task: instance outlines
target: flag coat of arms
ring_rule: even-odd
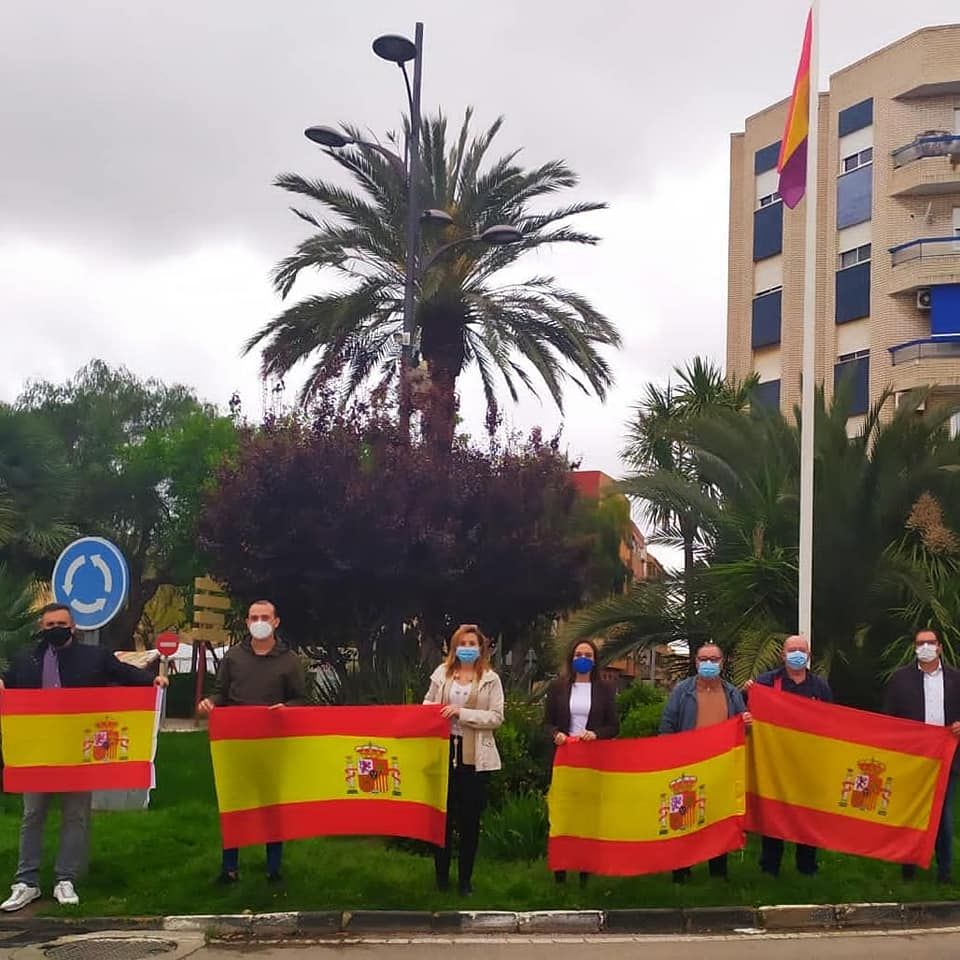
[[[0,729],[4,764],[3,789],[10,793],[149,789],[155,786],[155,759],[163,691],[151,686],[131,687],[36,689],[6,689],[0,697]]]
[[[443,846],[445,836],[450,726],[436,706],[373,706],[365,707],[295,707],[272,710],[265,707],[220,707],[210,716],[209,735],[224,847],[233,847],[327,835],[385,835],[410,837]]]
[[[738,717],[701,730],[649,738],[565,743],[557,748],[548,800],[550,820],[548,859],[550,870],[577,870],[609,875],[636,875],[683,868],[744,846],[744,789],[746,768],[743,719]]]
[[[748,771],[747,828],[758,833],[841,852],[927,867],[933,852],[956,741],[948,729],[807,699],[755,685],[750,691],[751,726]]]

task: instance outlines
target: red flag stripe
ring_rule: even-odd
[[[0,697],[0,711],[6,715],[40,715],[148,711],[153,712],[156,708],[157,689],[152,686],[132,687],[126,686],[99,688],[69,688],[53,690],[23,689],[6,689]]]
[[[845,742],[936,759],[944,759],[948,764],[952,755],[951,743],[955,740],[943,727],[943,737],[938,740],[932,729],[927,728],[928,737],[918,738],[916,722],[832,704],[829,710],[810,710],[807,699],[755,684],[749,692],[750,710],[755,720]],[[869,732],[852,734],[851,730]]]
[[[314,837],[320,835],[370,835],[410,837],[438,845],[444,844],[446,818],[444,811],[424,804],[398,800],[334,800],[275,805],[221,814],[221,827],[224,846],[229,848]]]
[[[149,761],[119,761],[114,763],[20,767],[3,767],[3,786],[5,791],[12,793],[35,792],[61,792],[65,783],[70,783],[70,790],[79,792],[97,790],[125,790],[148,789],[152,786],[153,766]]]
[[[614,740],[565,743],[556,750],[554,766],[562,766],[593,769],[604,772],[642,773],[663,771],[704,761],[744,744],[744,725],[740,716],[711,727],[667,736],[644,738],[642,752],[637,749],[625,749],[623,741]]]
[[[612,841],[564,836],[550,838],[548,846],[548,865],[551,870],[579,870],[608,876],[629,876],[656,873],[694,865],[744,846],[745,836],[741,817],[737,816],[710,825],[693,833],[655,841]]]
[[[913,828],[889,826],[760,797],[752,793],[747,796],[747,830],[839,852],[874,858],[886,861],[920,865],[926,867],[930,862],[935,842],[936,830],[923,831]]]
[[[440,716],[440,705],[329,707],[312,709],[253,707],[216,708],[210,716],[209,735],[211,741],[222,740],[339,735],[362,739],[367,737],[394,738],[421,738],[434,736],[446,739],[449,735],[449,722]],[[434,721],[425,728],[425,718],[432,715]]]

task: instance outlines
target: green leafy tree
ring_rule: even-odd
[[[182,385],[167,385],[155,379],[141,380],[122,368],[115,369],[95,360],[64,384],[30,383],[17,404],[40,419],[60,441],[74,485],[69,520],[81,534],[103,536],[120,546],[130,568],[131,578],[128,605],[104,630],[104,641],[113,648],[129,647],[144,608],[162,583],[185,583],[202,570],[195,546],[195,526],[205,482],[236,443],[236,428],[228,418],[218,416],[213,407],[198,400],[193,391]]]
[[[532,250],[556,245],[597,243],[595,236],[568,225],[573,217],[604,208],[603,203],[575,202],[544,210],[543,201],[578,184],[576,175],[562,160],[527,169],[517,163],[518,150],[488,162],[488,153],[503,120],[476,135],[471,128],[472,111],[468,110],[458,135],[449,143],[446,117],[440,114],[424,121],[419,193],[424,208],[443,209],[454,221],[442,230],[424,225],[420,262],[431,265],[418,282],[415,338],[421,363],[412,387],[422,414],[423,436],[445,451],[452,446],[456,421],[458,377],[471,364],[479,373],[489,410],[495,415],[500,381],[514,401],[520,386],[535,391],[535,375],[561,407],[565,382],[604,397],[613,375],[599,348],[621,343],[616,328],[585,299],[548,276],[533,276],[521,282],[501,276]],[[335,289],[300,300],[248,339],[246,351],[262,346],[262,373],[281,377],[304,359],[314,361],[301,395],[306,402],[324,385],[337,384],[348,399],[373,377],[384,390],[396,377],[402,317],[408,187],[397,168],[379,152],[359,147],[326,152],[351,177],[359,191],[289,173],[277,177],[277,186],[320,204],[324,215],[293,211],[317,230],[275,268],[275,288],[286,298],[304,270],[317,270],[340,282]],[[468,240],[497,224],[511,224],[523,235],[522,243],[493,247]],[[350,139],[366,139],[362,131],[344,128]],[[444,254],[439,248],[456,243]]]

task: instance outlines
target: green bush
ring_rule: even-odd
[[[504,722],[495,734],[503,768],[491,776],[489,783],[490,803],[495,808],[500,808],[508,798],[528,793],[544,793],[549,782],[552,757],[552,749],[543,727],[543,709],[541,704],[511,697],[506,701]]]
[[[184,673],[171,675],[166,697],[166,716],[173,718],[192,718],[195,713],[194,693],[195,689],[195,678],[193,674]],[[208,673],[205,678],[203,694],[207,696],[212,692],[214,685],[214,676]]]
[[[548,832],[548,823],[546,801],[542,793],[527,791],[506,796],[498,809],[490,810],[484,817],[482,838],[483,854],[494,859],[534,861],[545,855]]]
[[[620,718],[620,736],[629,738],[650,736],[658,733],[660,720],[666,697],[664,692],[652,684],[636,682],[617,695],[617,707]]]

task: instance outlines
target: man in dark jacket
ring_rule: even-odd
[[[166,679],[122,662],[111,652],[102,647],[80,644],[74,634],[74,623],[70,607],[54,603],[41,609],[39,643],[21,652],[14,660],[0,681],[0,696],[4,689],[48,689],[118,685],[167,685]],[[61,824],[54,896],[61,905],[76,905],[79,901],[74,884],[88,856],[91,792],[61,793]],[[13,912],[42,896],[39,883],[44,825],[52,793],[25,793],[23,797],[24,811],[21,829],[18,867],[10,897],[0,905],[0,911]]]
[[[744,688],[746,692],[754,683],[780,690],[813,700],[832,702],[833,696],[828,682],[810,671],[810,651],[807,637],[795,635],[786,639],[782,652],[784,662],[781,667],[758,676],[755,681],[748,681]],[[773,876],[778,876],[784,852],[784,842],[781,838],[762,836],[761,842],[760,870]],[[803,844],[796,844],[796,869],[801,874],[812,875],[817,872],[817,848]]]
[[[890,715],[933,725],[949,727],[955,736],[960,736],[960,671],[948,667],[942,663],[942,648],[937,633],[932,630],[920,630],[915,634],[914,647],[915,662],[899,669],[891,676],[885,691],[884,712]],[[955,754],[943,805],[935,847],[939,883],[951,883],[953,831],[953,799],[960,766],[960,749]],[[917,870],[914,865],[903,865],[903,879],[912,880]]]
[[[301,705],[306,702],[305,672],[298,656],[277,638],[275,632],[280,623],[274,603],[262,599],[250,605],[247,621],[250,638],[229,649],[222,659],[217,675],[214,695],[198,703],[198,713],[208,715],[215,709],[232,706],[267,706],[272,709]],[[220,882],[233,883],[239,879],[239,850],[235,848],[223,849]],[[266,844],[267,876],[272,882],[281,880],[282,842]]]
[[[723,656],[719,646],[707,642],[696,651],[697,676],[686,679],[677,684],[671,693],[664,708],[660,724],[660,734],[669,734],[705,728],[742,714],[746,723],[750,723],[750,715],[746,710],[742,694],[734,685],[721,678]],[[727,878],[727,856],[724,854],[709,860],[709,875],[717,877]],[[674,882],[683,883],[691,876],[690,866],[672,872]]]

